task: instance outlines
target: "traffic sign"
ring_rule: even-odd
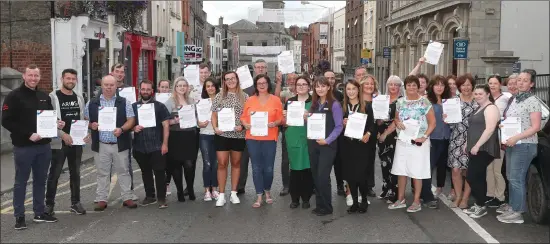
[[[390,59],[391,57],[391,51],[390,47],[383,47],[383,58],[385,58]]]
[[[454,39],[453,40],[453,58],[456,60],[468,59],[468,47],[469,41],[468,39],[464,39],[456,38]]]

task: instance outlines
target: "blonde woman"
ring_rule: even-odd
[[[373,98],[379,94],[378,87],[378,82],[374,76],[368,74],[360,81],[362,92],[362,97],[366,104],[366,111],[372,110],[372,102]],[[367,160],[368,169],[367,186],[368,187],[367,194],[368,197],[376,197],[376,194],[373,189],[375,186],[375,170],[374,172],[375,157],[369,157],[365,160]],[[368,141],[367,146],[368,150],[368,155],[375,155],[376,151],[376,144],[377,134],[372,132]],[[374,127],[368,130],[370,131],[378,131],[378,125],[375,123],[370,126]]]
[[[172,95],[165,104],[172,117],[170,124],[169,150],[167,158],[168,166],[177,189],[177,193],[178,201],[185,202],[183,185],[182,168],[185,178],[189,199],[194,200],[196,199],[193,186],[195,174],[196,162],[199,147],[198,140],[197,127],[185,128],[180,128],[179,122],[178,111],[184,106],[194,106],[193,99],[189,96],[190,90],[188,81],[183,77],[177,77],[173,85]]]
[[[240,89],[240,82],[236,72],[231,71],[223,74],[222,90],[215,97],[212,103],[212,125],[216,135],[214,139],[218,162],[218,169],[217,174],[220,193],[216,205],[218,208],[224,206],[226,202],[225,195],[225,189],[227,177],[227,168],[230,161],[231,163],[231,191],[230,202],[239,205],[240,201],[237,195],[237,186],[239,182],[240,170],[240,164],[242,153],[245,147],[245,132],[241,123],[240,118],[242,114],[245,102],[249,96]],[[223,109],[232,109],[235,114],[235,127],[233,131],[220,131],[218,121],[218,113]]]

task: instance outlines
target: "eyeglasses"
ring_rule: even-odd
[[[264,86],[268,84],[265,82],[259,82],[258,81],[257,86]]]
[[[421,142],[417,142],[413,140],[411,140],[411,145],[422,146],[423,143]]]
[[[226,83],[228,81],[236,81],[236,77],[232,77],[231,78],[227,78],[225,79]]]

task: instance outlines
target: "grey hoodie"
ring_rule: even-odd
[[[57,111],[57,116],[61,121],[61,114],[59,101],[56,92],[59,90],[53,90],[49,95],[51,99],[52,103],[53,109]],[[58,130],[58,135],[56,138],[52,138],[51,147],[53,149],[61,149],[62,144],[61,141],[61,136],[66,133],[61,130]],[[75,92],[77,96],[78,101],[80,109],[80,120],[84,119],[84,111],[85,101],[82,95],[79,94]]]

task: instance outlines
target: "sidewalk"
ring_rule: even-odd
[[[11,191],[13,189],[15,174],[15,168],[13,154],[12,152],[6,152],[1,155],[0,167],[1,177],[0,188],[0,192],[3,193]],[[93,153],[90,146],[86,146],[83,151],[82,160],[82,164],[90,160],[93,160]],[[68,169],[68,165],[65,161],[64,169]],[[32,182],[32,172],[28,182]],[[32,190],[32,185],[28,185],[27,189],[31,188]]]

